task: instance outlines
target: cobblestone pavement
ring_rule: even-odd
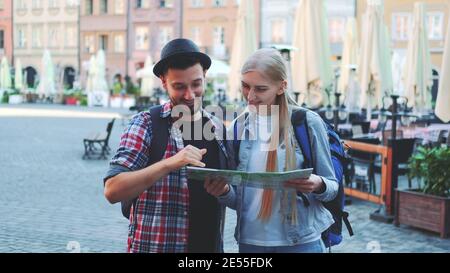
[[[32,105],[10,106],[0,105],[0,252],[124,252],[126,247],[127,221],[121,216],[120,205],[111,205],[104,199],[102,178],[108,166],[108,160],[82,160],[83,148],[82,139],[91,132],[103,130],[109,120],[118,110],[46,105]],[[346,238],[340,246],[332,250],[336,252],[450,252],[450,239],[440,239],[438,235],[402,226],[397,228],[391,224],[385,224],[369,220],[369,213],[374,211],[377,207],[367,202],[353,200],[353,204],[347,207],[356,235],[351,238]],[[235,212],[228,209],[225,236],[225,252],[237,252],[237,246],[233,237],[235,218]],[[109,145],[114,149],[118,146],[120,135],[124,127],[121,120],[117,120],[113,129]],[[38,117],[17,117],[28,108],[47,111],[45,115]],[[12,115],[7,115],[13,108],[21,110]]]

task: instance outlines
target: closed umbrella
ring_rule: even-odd
[[[10,68],[7,60],[5,56],[1,58],[0,73],[0,89],[10,89],[12,85],[11,84],[11,79]]]
[[[326,88],[330,93],[333,79],[331,60],[331,53],[328,35],[328,24],[323,0],[300,0],[297,8],[294,28],[293,47],[298,48],[298,51],[293,51],[292,58],[292,66],[293,88],[295,92],[300,92],[300,103],[304,102],[308,105],[315,108],[329,103]]]
[[[240,1],[240,3],[236,25],[230,63],[230,71],[228,85],[228,97],[233,100],[240,98],[240,91],[241,79],[240,81],[241,74],[240,72],[243,65],[246,60],[253,52],[257,50],[257,45],[255,29],[256,29],[253,2],[253,0],[249,0],[245,1]]]
[[[106,79],[106,66],[105,53],[102,49],[97,52],[96,61],[97,66],[96,77],[94,83],[94,91],[99,92],[104,92],[109,93],[108,86]]]
[[[51,51],[45,50],[42,58],[41,69],[41,75],[38,87],[37,88],[37,93],[46,97],[56,94],[54,68],[50,52]]]
[[[154,81],[153,68],[153,63],[150,55],[148,55],[145,62],[144,66],[141,70],[137,71],[137,78],[141,78],[142,79],[141,84],[141,93],[140,91],[141,96],[149,97],[153,96]]]
[[[447,28],[447,32],[444,52],[442,65],[441,70],[441,74],[437,98],[435,112],[436,116],[446,123],[450,121],[450,78],[446,75],[450,75],[450,20]]]
[[[356,25],[356,21],[354,18],[350,18],[347,20],[346,31],[343,44],[343,50],[341,62],[340,76],[338,85],[338,89],[341,94],[346,97],[347,90],[349,86],[350,80],[350,74],[352,69],[356,66],[357,62],[359,46],[358,41]]]
[[[15,77],[14,79],[15,89],[22,90],[23,88],[23,74],[22,67],[20,59],[17,59],[15,62]]]
[[[392,78],[391,57],[387,28],[383,21],[383,11],[384,7],[382,1],[375,2],[368,0],[367,9],[363,18],[362,39],[360,51],[360,55],[358,65],[358,78],[361,89],[361,96],[360,107],[367,107],[367,119],[370,120],[372,107],[381,106],[383,96],[392,93],[393,82]]]
[[[97,76],[96,77],[97,71],[97,67],[96,56],[94,55],[92,55],[89,61],[88,75],[86,85],[86,92],[89,93],[94,91],[94,83]]]
[[[403,76],[405,88],[409,106],[414,107],[417,112],[423,112],[431,109],[431,87],[433,83],[432,78],[431,58],[429,49],[427,32],[426,27],[426,7],[424,3],[415,3],[414,8],[414,19],[412,35],[409,40],[406,58],[406,63]]]

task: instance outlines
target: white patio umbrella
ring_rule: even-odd
[[[37,88],[37,93],[44,96],[48,96],[53,95],[56,93],[55,82],[55,77],[54,68],[50,52],[51,51],[45,50],[42,58],[41,69],[41,75],[38,87]]]
[[[347,91],[350,81],[350,73],[353,67],[355,68],[358,60],[358,56],[359,46],[357,34],[356,20],[353,18],[348,18],[346,27],[346,31],[343,44],[343,50],[340,69],[340,74],[338,86],[338,91],[342,94],[345,99]]]
[[[0,89],[10,89],[11,87],[11,80],[10,67],[8,63],[7,59],[4,55],[1,60],[0,69]]]
[[[367,9],[363,17],[362,39],[358,67],[358,78],[361,88],[361,96],[360,107],[367,107],[367,117],[370,121],[372,107],[381,106],[383,96],[392,92],[393,83],[391,65],[391,58],[389,42],[389,38],[386,25],[383,21],[383,12],[384,6],[381,0],[376,2],[369,0],[367,2]]]
[[[97,69],[96,77],[93,85],[94,87],[94,91],[98,91],[105,92],[109,93],[108,86],[106,79],[106,64],[105,55],[104,51],[100,49],[97,53],[96,59]]]
[[[212,60],[211,67],[208,69],[207,74],[207,78],[217,78],[224,77],[222,78],[228,77],[228,76],[230,72],[230,67],[226,62],[212,58]]]
[[[439,117],[442,121],[446,122],[450,122],[450,78],[446,75],[450,75],[450,19],[449,21],[447,31],[446,40],[444,50],[443,60],[441,69],[439,86],[437,98],[436,103],[435,113],[437,117]]]
[[[256,29],[254,11],[253,0],[249,0],[245,1],[240,1],[240,3],[236,25],[230,63],[230,70],[228,84],[228,97],[233,100],[240,98],[240,97],[241,69],[246,60],[253,52],[257,50],[257,45],[255,29]]]
[[[153,96],[154,80],[153,67],[153,63],[150,55],[147,56],[147,57],[143,68],[137,71],[136,75],[137,77],[142,79],[141,84],[141,91],[140,89],[141,96],[144,96],[149,97]]]
[[[304,103],[312,107],[318,107],[329,103],[325,88],[331,92],[331,87],[333,80],[330,47],[328,35],[328,24],[323,0],[300,0],[297,8],[294,29],[293,46],[300,50],[292,52],[292,68],[293,88],[294,92],[300,92],[299,102]]]
[[[24,85],[23,84],[23,74],[22,67],[20,59],[17,59],[15,62],[15,77],[14,79],[15,89],[22,90]]]
[[[97,67],[96,56],[94,55],[92,55],[89,61],[88,75],[86,85],[86,93],[89,93],[94,91],[94,83],[97,76]]]
[[[409,40],[406,58],[406,62],[403,77],[406,94],[409,106],[414,107],[417,112],[421,112],[431,109],[431,87],[433,83],[432,78],[431,58],[429,49],[426,25],[426,4],[418,2],[414,4],[414,12],[413,29]]]

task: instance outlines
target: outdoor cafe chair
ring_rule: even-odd
[[[356,183],[356,188],[363,191],[367,191],[371,193],[376,191],[375,179],[374,166],[377,154],[354,150],[350,146],[349,154],[353,160],[351,164],[351,181]],[[363,137],[359,138],[352,138],[351,140],[365,143],[379,145],[381,141],[377,138],[369,137]]]
[[[416,146],[417,140],[416,138],[404,138],[402,139],[396,139],[396,148],[395,153],[398,166],[398,170],[397,175],[402,176],[407,175],[409,170],[408,165],[408,160],[412,155],[414,151]],[[376,160],[374,167],[374,173],[381,173],[382,164],[381,160]],[[412,186],[412,181],[408,176],[408,187],[411,188]]]

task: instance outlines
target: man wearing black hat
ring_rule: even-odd
[[[217,195],[225,192],[224,183],[219,183],[215,186],[208,185],[209,182],[187,180],[186,165],[213,168],[233,168],[232,156],[228,154],[227,144],[225,140],[225,128],[221,122],[201,108],[201,99],[205,90],[205,75],[211,64],[211,59],[200,51],[192,41],[185,39],[176,39],[169,42],[162,50],[161,59],[154,67],[153,72],[161,81],[171,101],[134,116],[121,138],[120,146],[110,163],[110,168],[104,180],[106,197],[110,203],[122,202],[124,215],[130,218],[128,241],[128,252],[220,252],[223,248],[222,240],[223,236],[224,207],[219,204],[216,198],[206,192],[205,187],[212,193]],[[203,128],[212,128],[209,132],[213,137],[205,135]]]

